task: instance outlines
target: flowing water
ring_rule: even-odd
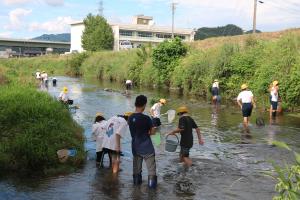
[[[293,158],[291,153],[270,145],[273,140],[284,141],[297,150],[300,143],[300,118],[288,116],[279,116],[276,122],[269,123],[267,112],[263,116],[267,125],[258,128],[255,124],[256,112],[252,117],[250,133],[245,133],[242,129],[240,109],[233,105],[221,105],[216,107],[201,99],[173,94],[166,91],[157,91],[134,89],[130,95],[124,95],[122,86],[109,83],[100,83],[95,80],[89,81],[73,78],[59,77],[57,87],[49,86],[48,93],[57,97],[63,86],[68,86],[75,104],[81,108],[72,114],[75,120],[85,128],[87,161],[83,168],[73,173],[49,178],[31,177],[22,178],[14,177],[0,178],[0,199],[18,199],[22,200],[57,199],[67,200],[72,199],[194,199],[259,199],[271,199],[275,194],[274,189],[275,181],[271,178],[264,175],[263,171],[273,170],[269,160],[292,162]],[[197,142],[197,137],[194,137],[194,145],[189,154],[193,161],[193,166],[187,169],[178,163],[178,147],[176,153],[171,153],[164,150],[165,133],[175,128],[178,121],[177,117],[173,124],[167,124],[167,116],[162,117],[163,124],[157,135],[152,138],[155,145],[158,177],[158,187],[155,191],[147,189],[147,169],[143,167],[143,183],[139,188],[132,185],[132,168],[131,141],[129,132],[122,142],[122,149],[124,153],[121,165],[122,171],[116,176],[112,175],[110,169],[98,169],[95,165],[95,143],[91,139],[91,128],[96,112],[103,112],[106,118],[129,111],[133,110],[135,97],[139,94],[147,95],[149,100],[153,97],[165,97],[169,103],[161,109],[163,113],[170,109],[175,109],[180,105],[186,105],[190,108],[192,117],[194,118],[204,135],[205,145],[201,147]],[[105,165],[108,166],[108,158],[105,158]],[[103,90],[109,87],[113,90]]]

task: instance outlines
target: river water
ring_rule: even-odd
[[[269,160],[274,160],[280,163],[285,160],[289,162],[294,161],[291,153],[270,145],[273,140],[285,141],[294,149],[299,149],[300,135],[300,118],[285,115],[278,117],[276,122],[269,122],[267,113],[263,114],[266,125],[258,128],[255,124],[256,113],[252,116],[250,129],[250,133],[244,133],[241,122],[242,118],[240,111],[237,107],[223,104],[217,107],[213,106],[204,100],[194,97],[182,96],[165,91],[135,89],[127,96],[123,94],[124,88],[119,85],[108,83],[100,83],[95,80],[86,80],[62,77],[58,77],[58,87],[49,86],[48,91],[52,96],[57,96],[63,86],[68,86],[75,104],[81,108],[72,114],[75,120],[85,128],[87,160],[83,168],[70,174],[47,178],[33,177],[22,178],[18,177],[1,177],[0,182],[0,199],[18,199],[22,200],[57,199],[67,200],[72,199],[194,199],[239,199],[254,200],[271,199],[275,194],[274,189],[275,181],[271,178],[264,175],[263,171],[273,170]],[[124,153],[121,163],[122,170],[118,176],[113,176],[109,168],[99,169],[95,167],[95,143],[91,139],[91,128],[96,112],[103,112],[106,118],[129,111],[133,111],[135,97],[139,94],[145,94],[149,100],[153,97],[165,97],[169,103],[161,109],[163,113],[170,109],[174,109],[183,104],[189,107],[192,115],[204,135],[205,146],[198,145],[196,136],[190,155],[194,163],[188,170],[178,163],[178,147],[176,153],[169,153],[164,150],[165,133],[175,128],[178,121],[177,117],[173,124],[167,124],[167,117],[162,117],[163,124],[157,135],[153,140],[155,144],[158,176],[158,186],[156,190],[148,190],[147,185],[147,171],[144,165],[143,174],[143,183],[139,188],[132,185],[132,159],[129,132],[122,142],[122,149]],[[114,91],[105,91],[104,88],[110,88]],[[105,157],[105,165],[108,166],[108,159]]]

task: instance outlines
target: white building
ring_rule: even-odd
[[[118,51],[123,47],[127,48],[128,44],[134,48],[137,48],[144,44],[150,44],[154,45],[172,37],[172,28],[168,27],[156,26],[153,21],[152,17],[141,15],[137,15],[139,16],[134,16],[132,24],[122,24],[110,23],[114,34],[114,50]],[[82,21],[81,22],[71,23],[71,52],[75,51],[80,52],[84,51],[83,47],[82,49],[81,37],[84,30],[84,25]],[[179,29],[175,28],[174,31],[174,35],[183,39],[183,41],[188,42],[193,41],[195,33],[193,29]]]

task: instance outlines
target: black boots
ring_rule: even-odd
[[[134,185],[138,185],[142,184],[142,175],[140,174],[136,174],[138,175],[133,175],[133,181]]]
[[[157,176],[153,175],[152,176],[148,176],[148,187],[152,189],[155,189],[157,185]]]

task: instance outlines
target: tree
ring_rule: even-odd
[[[242,35],[243,35],[243,30],[239,27],[235,25],[231,24],[227,24],[229,25],[214,28],[210,28],[206,27],[200,28],[196,31],[195,40],[201,40],[212,37],[225,36]]]
[[[113,50],[114,41],[114,38],[112,29],[104,17],[98,15],[94,16],[90,14],[84,19],[84,23],[85,29],[82,36],[82,45],[85,50],[90,51]]]
[[[187,54],[187,48],[182,42],[180,38],[177,37],[171,40],[166,40],[158,45],[153,51],[152,57],[153,67],[157,69],[159,73],[159,77],[160,83],[162,83],[168,86],[170,85],[170,78],[171,74],[174,70],[174,68],[178,65],[178,61],[179,59]]]

